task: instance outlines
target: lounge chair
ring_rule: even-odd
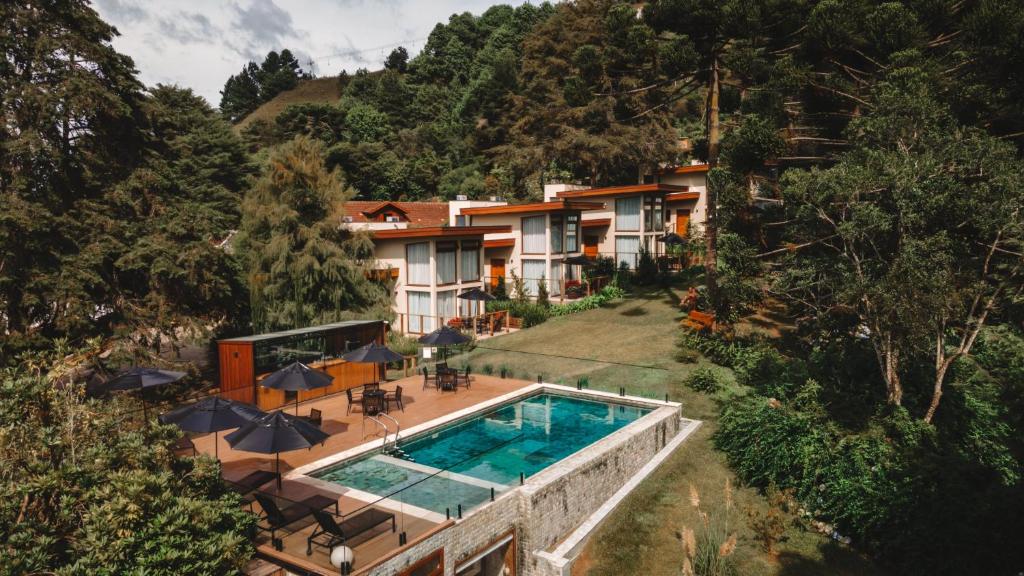
[[[338,512],[338,503],[337,499],[321,495],[314,495],[289,505],[281,509],[273,498],[265,494],[257,492],[253,495],[263,511],[260,520],[266,522],[266,527],[257,523],[257,527],[270,532],[272,545],[278,550],[282,550],[282,543],[276,537],[276,531],[308,517],[315,511],[320,511],[331,506]]]
[[[466,365],[463,376],[456,373],[456,386],[460,385],[464,385],[468,389],[470,386],[471,378],[470,371],[470,367]]]
[[[347,402],[347,406],[346,415],[350,414],[352,409],[354,405],[362,407],[362,394],[354,394],[352,389],[346,389]]]
[[[386,404],[395,403],[404,413],[404,406],[402,396],[402,386],[397,386],[395,392],[386,394],[385,398]]]
[[[342,521],[339,525],[334,516],[319,510],[314,510],[312,513],[318,524],[307,540],[307,555],[312,555],[313,544],[330,549],[360,535],[381,524],[390,520],[392,527],[392,532],[396,531],[395,514],[371,508]]]

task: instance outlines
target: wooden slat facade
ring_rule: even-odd
[[[270,373],[256,374],[254,344],[259,337],[254,337],[254,341],[248,341],[244,338],[236,338],[218,342],[220,369],[220,397],[255,404],[262,410],[271,410],[294,404],[294,398],[286,399],[285,391],[263,388],[257,384]],[[379,381],[382,376],[377,365],[362,363],[351,363],[338,358],[309,363],[311,367],[323,370],[334,377],[332,384],[326,388],[298,392],[298,398],[300,402],[342,392],[348,389]],[[328,353],[333,356],[371,341],[384,343],[386,326],[382,321],[362,324],[328,328],[322,333]],[[265,344],[267,340],[264,336],[260,341]]]

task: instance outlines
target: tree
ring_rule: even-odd
[[[409,57],[408,51],[404,47],[400,46],[391,51],[384,63],[384,68],[387,70],[393,70],[402,73],[406,73]]]
[[[84,1],[55,4],[2,3],[0,12],[0,104],[0,142],[0,278],[0,358],[7,360],[18,342],[41,344],[38,338],[70,332],[90,322],[100,306],[110,301],[97,301],[96,293],[104,291],[103,280],[96,272],[96,255],[83,253],[79,233],[85,221],[80,209],[83,203],[96,200],[128,174],[140,160],[143,134],[138,126],[142,97],[131,60],[113,49],[110,42],[117,31],[102,21]]]
[[[232,75],[226,82],[221,94],[220,111],[232,122],[238,122],[265,102],[274,98],[277,94],[295,87],[299,81],[308,77],[297,60],[288,49],[283,49],[280,53],[273,51],[269,52],[262,63],[248,62],[237,75]]]
[[[385,288],[368,280],[366,274],[372,261],[372,243],[366,233],[350,231],[341,226],[344,203],[356,193],[345,184],[337,170],[329,171],[324,167],[323,147],[317,142],[301,136],[272,152],[262,175],[244,201],[241,227],[238,239],[238,250],[245,263],[250,296],[254,329],[264,331],[296,328],[350,317],[375,307],[374,312],[383,314],[389,308],[390,294]]]
[[[1024,169],[1012,145],[956,121],[950,109],[937,98],[937,87],[926,63],[912,53],[897,62],[869,97],[869,112],[851,122],[847,133],[852,147],[833,168],[787,172],[783,187],[791,251],[777,285],[794,304],[821,316],[845,310],[855,315],[872,345],[890,404],[901,405],[904,395],[903,377],[914,358],[925,358],[932,368],[932,388],[923,419],[930,422],[939,404],[949,369],[957,360],[969,354],[983,326],[996,311],[1022,293],[1021,267],[1024,263]]]
[[[96,346],[75,352],[59,346],[55,354],[26,356],[18,368],[5,370],[0,377],[0,456],[5,464],[0,469],[0,572],[7,574],[44,573],[81,574],[93,573],[218,574],[241,572],[254,551],[247,533],[254,528],[255,517],[243,509],[241,500],[221,482],[219,464],[208,457],[176,458],[170,446],[181,435],[175,428],[151,423],[143,427],[132,426],[127,404],[117,399],[100,400],[86,399],[80,374],[85,366],[76,362],[100,352]]]

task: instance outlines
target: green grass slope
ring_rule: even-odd
[[[294,89],[281,93],[262,105],[235,125],[236,132],[240,132],[257,120],[273,121],[276,117],[290,105],[310,103],[334,103],[340,98],[342,90],[338,77],[332,76],[301,81]]]

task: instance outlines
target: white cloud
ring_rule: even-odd
[[[219,91],[228,77],[238,72],[249,59],[260,60],[270,50],[290,49],[306,68],[312,60],[315,72],[325,75],[337,74],[341,69],[378,68],[394,46],[403,45],[414,55],[419,51],[436,23],[447,21],[450,15],[467,11],[478,14],[497,2],[490,0],[289,0],[176,0],[172,3],[152,0],[96,0],[95,7],[103,18],[117,27],[121,34],[113,43],[117,49],[133,58],[144,84],[173,83],[192,88],[216,106],[220,99]]]

